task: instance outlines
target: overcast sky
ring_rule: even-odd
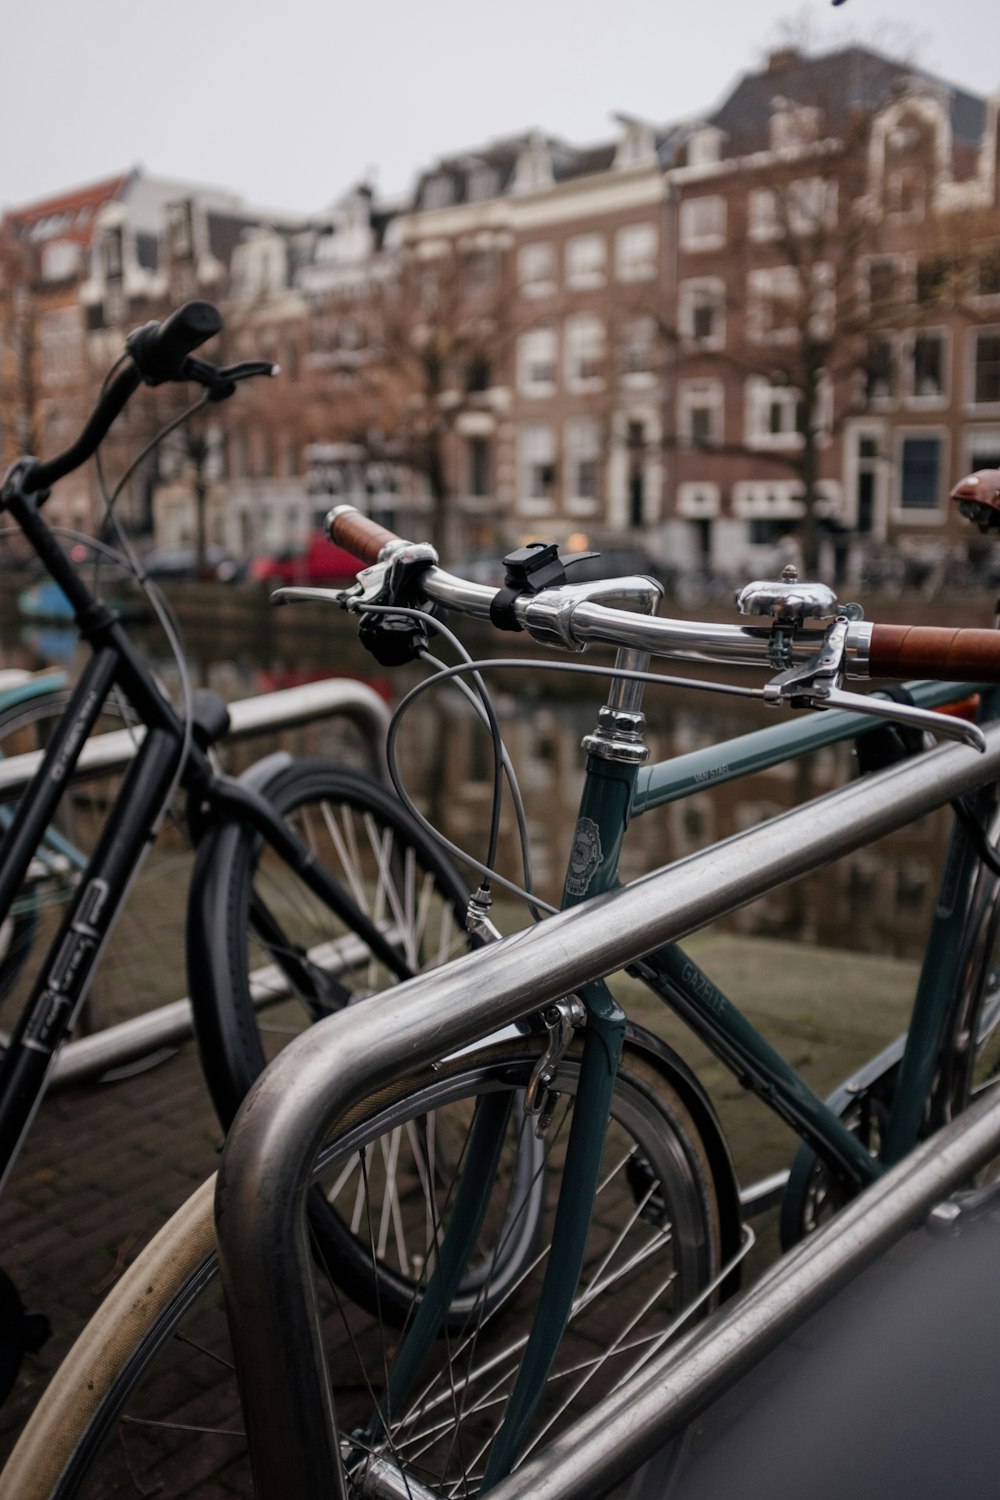
[[[665,122],[709,111],[738,77],[791,32],[827,47],[861,39],[983,94],[1000,88],[1000,22],[993,0],[850,0],[836,9],[826,0],[499,0],[487,6],[470,0],[72,0],[8,0],[3,37],[3,83],[0,87],[0,205],[16,205],[141,164],[153,173],[230,187],[257,205],[309,212],[323,207],[368,173],[385,196],[405,192],[418,170],[440,156],[536,125],[580,145],[608,138],[615,110]]]

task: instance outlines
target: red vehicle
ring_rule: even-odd
[[[256,581],[275,587],[286,584],[340,586],[353,582],[361,565],[354,556],[329,541],[322,533],[317,531],[311,534],[306,551],[295,554],[286,553],[275,557],[258,557],[250,563],[249,576]]]

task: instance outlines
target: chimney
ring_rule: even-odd
[[[783,71],[803,61],[803,55],[796,47],[785,47],[769,54],[767,62],[767,72],[773,74]]]

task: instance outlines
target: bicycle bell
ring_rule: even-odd
[[[785,567],[780,580],[756,580],[746,585],[735,596],[736,607],[741,614],[756,615],[767,615],[776,620],[792,625],[808,620],[830,620],[836,618],[840,611],[836,594],[827,586],[821,583],[800,581],[794,564]]]

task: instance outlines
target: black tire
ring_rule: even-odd
[[[204,1188],[198,1206],[184,1210],[137,1261],[82,1336],[28,1424],[0,1484],[1,1500],[62,1500],[117,1494],[119,1482],[180,1497],[197,1492],[211,1474],[225,1493],[253,1494],[247,1455],[237,1452],[242,1423],[227,1359],[225,1321],[209,1288],[213,1269],[210,1188]],[[673,1334],[677,1311],[700,1298],[699,1314],[712,1300],[704,1293],[719,1269],[718,1206],[705,1150],[690,1116],[655,1061],[627,1044],[615,1088],[598,1196],[571,1330],[556,1358],[532,1431],[548,1440],[613,1390]],[[435,1493],[476,1493],[489,1439],[497,1429],[545,1267],[544,1254],[511,1291],[510,1305],[469,1324],[463,1339],[439,1339],[416,1383],[420,1398],[392,1420],[392,1450],[407,1472]],[[324,1175],[360,1174],[360,1155],[377,1167],[383,1141],[414,1126],[422,1133],[433,1110],[442,1140],[466,1141],[468,1114],[478,1097],[524,1087],[543,1053],[544,1038],[524,1037],[488,1046],[391,1087],[353,1113],[340,1132]],[[399,1342],[398,1337],[320,1285],[340,1431],[363,1431]],[[579,1069],[579,1046],[575,1043],[559,1067],[560,1101],[547,1134],[546,1246]],[[518,1161],[518,1125],[511,1127],[487,1224],[509,1227],[510,1164]],[[427,1175],[413,1173],[401,1209],[424,1222],[428,1218]],[[446,1409],[461,1411],[459,1435],[451,1418],[429,1443],[413,1431],[454,1399],[456,1383],[465,1395]],[[366,1178],[373,1209],[371,1243],[377,1245],[384,1178]],[[444,1172],[434,1179],[430,1218],[435,1223],[452,1190]],[[181,1383],[181,1364],[194,1362],[191,1384]]]
[[[213,830],[200,847],[192,893],[189,931],[190,985],[203,1068],[220,1121],[227,1130],[249,1088],[280,1044],[321,1014],[354,1003],[394,982],[395,976],[325,904],[319,902],[247,825],[232,823]],[[320,862],[339,879],[366,914],[402,933],[407,962],[414,973],[443,962],[469,948],[464,923],[469,892],[448,860],[390,791],[364,774],[323,760],[301,760],[282,764],[256,786],[297,830]],[[310,1219],[320,1252],[350,1298],[397,1325],[405,1320],[413,1295],[404,1252],[396,1275],[385,1268],[374,1278],[366,1247],[316,1189]],[[493,1296],[498,1297],[536,1250],[537,1213],[519,1216],[517,1232],[505,1237],[505,1262],[494,1269]],[[273,952],[268,939],[255,936],[254,904],[259,898],[294,952],[294,965]],[[464,1320],[479,1285],[473,1271],[450,1310],[453,1325]],[[529,1134],[519,1169],[526,1190],[537,1177],[539,1151]],[[253,1001],[273,977],[276,1004],[261,1009]],[[328,959],[338,970],[323,971]]]

